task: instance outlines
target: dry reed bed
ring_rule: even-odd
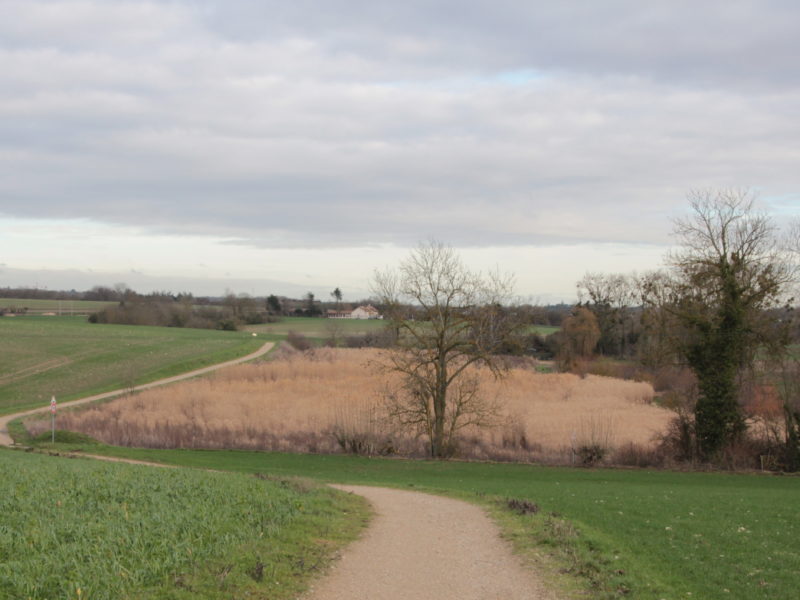
[[[82,432],[110,444],[151,447],[232,448],[290,451],[333,452],[340,450],[339,439],[360,435],[372,441],[372,451],[392,450],[412,454],[422,452],[422,442],[399,434],[384,418],[383,392],[396,376],[382,371],[380,350],[322,349],[304,353],[286,354],[274,361],[230,367],[210,377],[140,393],[86,409],[60,413],[59,428]],[[486,396],[497,403],[502,417],[494,428],[464,431],[463,453],[474,458],[536,458],[535,454],[561,452],[577,444],[597,442],[610,446],[632,442],[648,445],[655,434],[665,429],[671,413],[650,404],[654,393],[650,384],[593,376],[582,378],[569,374],[541,374],[529,369],[513,368],[503,380],[495,381],[485,369],[480,374]],[[29,428],[35,433],[48,428],[48,421],[30,421]]]

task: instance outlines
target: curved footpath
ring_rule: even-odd
[[[347,548],[329,574],[314,585],[303,600],[406,600],[412,598],[416,600],[551,600],[555,598],[510,549],[509,544],[501,539],[497,528],[480,508],[467,502],[417,492],[361,486],[337,486],[338,489],[362,495],[373,505],[376,515],[363,537]]]
[[[512,554],[509,544],[501,539],[498,529],[481,508],[466,502],[424,493],[387,488],[347,485],[331,485],[338,489],[366,497],[376,513],[363,536],[345,549],[330,571],[312,584],[301,600],[559,600],[557,596],[546,588],[529,567],[524,566],[520,558]],[[177,466],[113,457],[80,454],[85,458],[169,468]]]
[[[274,347],[274,342],[267,342],[255,352],[239,358],[212,365],[174,376],[135,386],[136,391],[145,390],[205,374],[219,369],[249,361],[264,355]],[[0,416],[0,445],[10,446],[14,443],[8,432],[8,423],[14,419],[48,411],[50,407],[46,405],[42,407],[9,415]],[[59,404],[59,407],[69,407],[114,397],[128,392],[130,388],[119,389]]]

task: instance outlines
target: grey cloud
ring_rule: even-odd
[[[337,53],[371,54],[390,64],[416,62],[432,68],[446,65],[449,70],[488,70],[530,68],[613,74],[624,74],[708,83],[798,82],[794,64],[797,48],[796,26],[800,17],[800,7],[791,0],[713,0],[701,3],[684,0],[629,0],[542,2],[448,0],[444,1],[412,0],[400,3],[336,1],[325,3],[325,11],[313,0],[288,3],[233,1],[205,13],[207,27],[232,39],[258,40],[267,35],[282,37],[313,37]]]
[[[664,243],[668,238],[669,222],[688,188],[737,184],[762,188],[764,195],[796,193],[800,126],[800,92],[793,63],[800,46],[793,29],[800,12],[791,2],[542,3],[536,6],[518,2],[288,3],[30,2],[9,3],[18,18],[0,25],[0,70],[5,75],[0,97],[0,211],[11,216],[82,218],[144,226],[156,231],[214,235],[232,243],[270,246],[406,244],[431,235],[460,245],[539,244],[584,240]]]

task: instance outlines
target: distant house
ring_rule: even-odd
[[[366,305],[364,306],[360,306],[353,310],[350,318],[355,319],[378,319],[382,318],[378,310],[374,307],[370,305]]]
[[[348,308],[342,308],[337,310],[335,309],[328,309],[326,312],[326,318],[343,319],[347,319],[352,318],[352,309]]]

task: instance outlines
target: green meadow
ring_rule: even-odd
[[[488,506],[522,553],[547,553],[552,569],[566,574],[567,587],[572,580],[593,598],[795,599],[800,581],[800,478],[762,475],[628,470],[556,468],[516,464],[419,461],[354,457],[225,451],[152,450],[100,447],[95,452],[193,467],[311,478],[321,481],[399,487],[456,496]],[[527,501],[539,508],[535,514],[517,515],[505,509],[507,499]]]
[[[335,336],[339,337],[351,335],[360,335],[379,332],[387,326],[387,322],[379,319],[366,320],[352,319],[334,319],[303,317],[282,317],[279,322],[247,326],[243,329],[249,332],[286,336],[290,332],[298,333],[314,339],[323,339]],[[533,325],[528,328],[527,332],[546,336],[559,330],[559,327],[540,325]]]
[[[86,314],[101,310],[109,306],[118,305],[116,301],[67,300],[45,299],[1,298],[0,299],[0,309],[12,309],[16,311],[25,311],[38,313],[49,312],[53,312],[59,315]]]
[[[284,336],[291,332],[298,333],[311,338],[328,338],[334,335],[338,336],[359,335],[381,331],[386,325],[385,321],[377,319],[335,319],[304,317],[281,317],[279,321],[272,323],[245,326],[246,331]]]
[[[115,389],[128,387],[242,356],[256,350],[269,338],[241,332],[137,326],[89,324],[85,317],[0,317],[0,415],[47,404],[53,394],[60,402]]]

